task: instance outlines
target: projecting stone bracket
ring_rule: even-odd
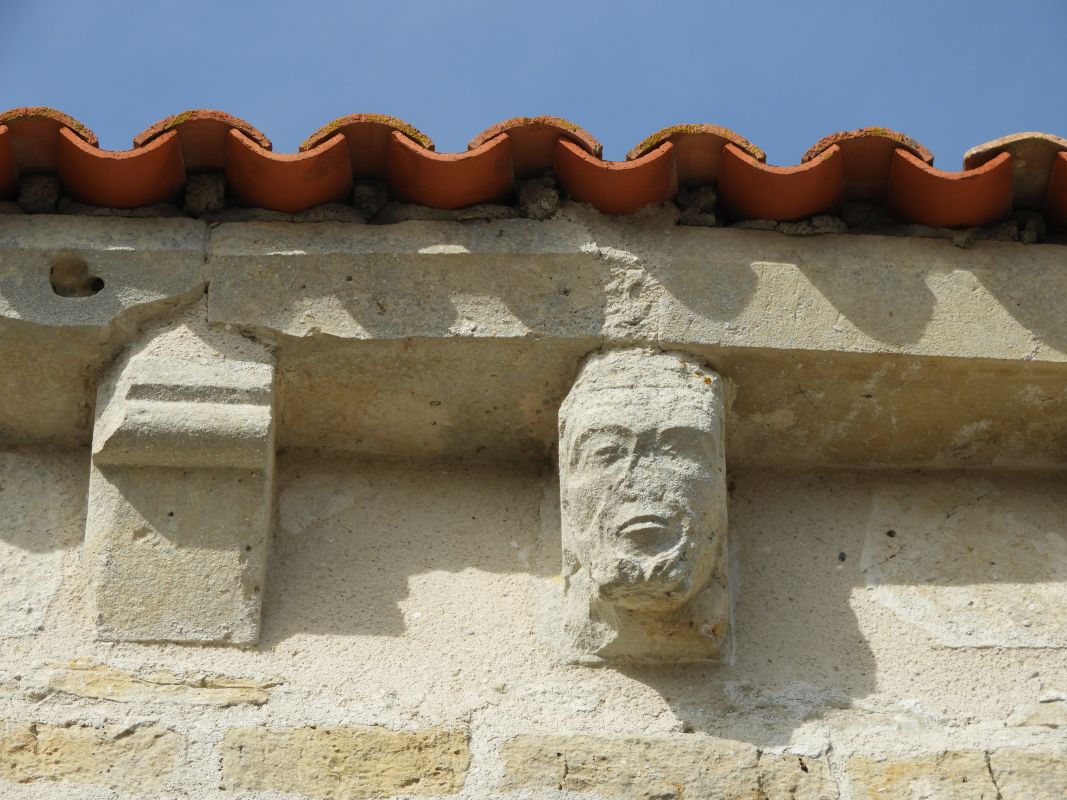
[[[564,593],[563,623],[565,659],[581,663],[658,662],[714,661],[727,655],[731,623],[731,600],[728,581],[727,510],[724,421],[730,393],[727,381],[689,354],[642,348],[629,348],[596,353],[586,360],[559,413],[559,461]]]
[[[113,370],[99,390],[93,444],[86,536],[86,550],[98,637],[107,640],[250,644],[257,642],[271,520],[274,455],[274,364],[268,349],[239,335],[207,328],[202,303],[176,322],[145,337]]]

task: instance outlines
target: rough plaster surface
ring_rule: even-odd
[[[22,451],[7,466],[1,516],[21,519],[19,549],[60,550],[52,568],[58,586],[39,632],[0,641],[0,719],[96,731],[102,742],[122,728],[164,729],[182,738],[173,765],[132,797],[235,797],[219,785],[262,778],[223,776],[224,743],[250,729],[275,732],[299,752],[326,753],[313,727],[341,730],[346,742],[368,725],[380,732],[461,731],[469,740],[470,761],[457,797],[563,798],[550,778],[556,740],[566,735],[588,760],[568,787],[580,796],[640,796],[666,784],[696,781],[691,753],[704,747],[712,764],[732,754],[773,764],[780,758],[784,787],[802,779],[837,798],[863,798],[853,757],[881,764],[929,759],[947,753],[1024,753],[999,768],[1023,789],[1003,797],[1042,797],[1032,787],[1050,785],[1067,753],[1067,730],[1053,713],[1035,717],[1034,709],[1067,707],[1067,649],[1010,642],[947,648],[915,619],[887,607],[865,573],[863,554],[874,522],[896,525],[902,551],[915,543],[906,531],[936,531],[963,496],[1002,498],[997,525],[980,515],[963,516],[950,533],[992,552],[1014,537],[1031,536],[1067,512],[1062,475],[734,470],[729,507],[736,602],[734,657],[714,665],[593,668],[563,664],[545,637],[544,594],[560,598],[558,520],[542,510],[555,491],[550,471],[535,464],[466,465],[369,462],[294,451],[279,460],[277,512],[261,642],[245,649],[93,641],[84,557],[76,546],[83,521],[76,510],[57,530],[31,508],[41,463],[53,463],[52,487],[83,509],[88,452]],[[953,598],[969,592],[1010,616],[1029,612],[1027,588],[1050,579],[1024,560],[1005,582],[955,583],[945,572],[931,584],[920,560],[896,573],[893,587],[918,586]],[[47,771],[30,782],[0,784],[16,800],[63,797],[128,799],[89,769],[57,785]],[[256,800],[330,796],[331,779],[294,795],[262,788],[243,795]],[[649,765],[628,788],[596,758]],[[506,766],[519,740],[543,755],[512,772]],[[914,505],[894,512],[885,497],[912,497]],[[337,757],[377,744],[361,739],[339,749]],[[786,755],[816,762],[800,775]],[[395,737],[374,752],[406,753]],[[254,702],[234,702],[237,687],[255,692]],[[160,751],[137,748],[129,759],[155,759]],[[825,763],[828,784],[811,779]]]

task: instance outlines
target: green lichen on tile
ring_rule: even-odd
[[[190,119],[194,114],[196,110],[187,110],[171,117],[161,126],[160,133],[170,130],[177,127]]]
[[[602,145],[580,126],[565,119],[557,117],[546,116],[528,117],[524,116],[512,118],[491,127],[476,138],[472,144],[481,145],[498,135],[505,133],[512,129],[527,126],[541,126],[559,129],[572,134],[572,140],[593,155],[598,158],[602,155]]]
[[[431,139],[412,125],[398,118],[387,115],[370,113],[349,115],[338,118],[324,125],[317,130],[302,143],[299,148],[299,152],[305,152],[319,145],[330,136],[341,129],[350,125],[361,123],[370,123],[386,126],[401,133],[426,149],[433,151],[434,145]]]
[[[881,126],[868,126],[859,129],[838,132],[825,137],[810,148],[803,156],[802,163],[813,159],[832,146],[846,141],[868,137],[878,137],[887,139],[910,151],[915,155],[928,163],[932,163],[933,157],[924,147],[915,140],[897,131]]]
[[[98,143],[96,135],[87,127],[67,114],[50,107],[38,107],[26,107],[16,108],[0,114],[0,124],[28,118],[44,118],[49,119],[72,130],[81,138],[95,147]]]
[[[766,157],[764,151],[731,130],[717,125],[701,124],[678,124],[657,131],[644,139],[627,154],[627,160],[635,160],[651,151],[673,137],[681,135],[704,135],[717,136],[739,147],[762,163]]]

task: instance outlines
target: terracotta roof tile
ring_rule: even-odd
[[[225,170],[228,132],[232,129],[239,130],[266,150],[271,150],[271,144],[265,135],[243,120],[221,111],[201,109],[188,111],[168,117],[151,126],[133,139],[134,148],[143,147],[167,131],[177,130],[186,170],[190,172]]]
[[[811,161],[833,146],[840,147],[843,163],[844,199],[884,202],[893,153],[899,148],[906,149],[927,164],[933,164],[933,156],[925,147],[903,134],[882,127],[867,127],[861,129],[835,133],[823,138],[804,154],[802,164]]]
[[[286,212],[296,212],[324,203],[345,199],[352,188],[351,166],[344,137],[338,134],[312,149],[298,154],[277,154],[267,151],[240,131],[231,128],[228,135],[226,170],[227,181],[236,199],[241,203]]]
[[[680,186],[714,185],[725,217],[792,220],[835,211],[844,200],[884,202],[899,219],[949,227],[984,225],[1006,219],[1014,209],[1040,209],[1052,225],[1067,231],[1067,139],[1040,133],[1013,134],[968,151],[962,173],[935,170],[931,153],[906,135],[880,127],[834,133],[812,146],[798,166],[769,166],[761,149],[730,129],[705,124],[672,126],[652,134],[633,149],[625,162],[603,161],[599,142],[580,127],[556,117],[518,117],[492,126],[473,138],[466,152],[438,154],[429,138],[402,120],[383,115],[355,114],[338,118],[309,136],[297,154],[273,154],[269,140],[248,123],[221,111],[192,110],[162,120],[135,137],[132,151],[101,151],[92,132],[65,114],[50,108],[19,108],[0,114],[0,199],[16,196],[20,176],[56,173],[69,196],[85,203],[126,207],[178,199],[190,172],[225,171],[229,193],[237,202],[291,212],[347,197],[355,179],[385,180],[396,198],[446,209],[507,199],[515,193],[515,181],[553,170],[562,190],[608,214],[626,213],[672,198]]]
[[[395,130],[390,143],[389,158],[389,189],[400,199],[443,209],[454,209],[477,204],[494,202],[506,199],[512,191],[514,178],[511,155],[511,139],[506,135],[501,135],[472,150],[455,154],[438,154],[421,147]]]
[[[512,141],[512,154],[516,179],[535,177],[554,166],[556,140],[563,139],[571,141],[596,158],[600,158],[603,148],[598,141],[580,127],[560,118],[543,116],[539,117],[517,117],[491,126],[470,141],[467,149],[474,149],[505,132]]]
[[[406,122],[391,116],[374,114],[354,114],[338,118],[317,130],[301,144],[299,151],[303,152],[318,146],[335,133],[343,135],[348,145],[353,176],[357,178],[368,178],[384,180],[388,177],[388,155],[393,132],[397,132],[429,151],[434,151],[434,145],[430,138]]]
[[[82,203],[117,208],[131,208],[177,199],[186,180],[177,131],[168,131],[144,147],[122,152],[104,151],[92,146],[67,128],[60,128],[57,160],[61,183],[69,196]]]
[[[0,114],[0,124],[6,124],[12,136],[12,146],[20,174],[46,173],[52,174],[56,173],[59,130],[68,129],[93,147],[98,146],[98,139],[92,131],[66,114],[47,107],[25,107],[10,110]]]
[[[694,125],[677,125],[665,128],[649,136],[630,151],[627,156],[628,160],[637,160],[665,142],[672,142],[679,185],[692,186],[717,183],[719,176],[719,165],[722,151],[726,144],[732,144],[761,162],[766,161],[764,152],[747,140],[729,129],[713,125],[698,124]]]
[[[1016,208],[1039,209],[1043,207],[1049,184],[1053,163],[1058,153],[1067,150],[1067,139],[1043,133],[1027,132],[1010,135],[974,147],[965,154],[964,169],[974,169],[986,163],[1001,153],[1006,152],[1012,154],[1014,200]]]
[[[892,213],[902,219],[937,227],[967,227],[985,225],[1004,219],[1012,210],[1012,157],[1010,153],[1001,153],[980,167],[962,172],[948,172],[936,169],[906,150],[898,148],[894,153],[888,181],[887,202]]]
[[[1062,231],[1067,231],[1067,152],[1058,152],[1053,161],[1045,204],[1046,214],[1053,226]]]
[[[724,149],[720,165],[719,197],[727,214],[736,219],[766,219],[789,221],[832,212],[840,205],[843,194],[843,160],[840,146],[833,145],[801,165],[792,167],[771,166],[763,163],[729,143]]]
[[[7,125],[0,125],[0,199],[10,199],[16,196],[18,189],[18,168],[12,147],[12,136]]]
[[[557,139],[554,166],[557,181],[574,199],[591,204],[605,213],[616,214],[630,213],[648,205],[662,202],[677,194],[677,180],[673,155],[673,144],[665,142],[648,154],[632,161],[612,162],[597,159],[569,140]]]

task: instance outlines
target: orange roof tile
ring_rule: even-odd
[[[16,109],[0,114],[0,200],[16,196],[20,175],[57,174],[67,194],[82,202],[121,208],[177,199],[190,172],[224,171],[230,195],[239,202],[291,213],[347,196],[355,179],[386,180],[394,197],[447,209],[506,199],[513,194],[515,181],[553,169],[562,190],[606,213],[626,213],[672,198],[680,186],[714,185],[726,217],[786,221],[834,211],[843,201],[860,200],[883,202],[901,219],[948,227],[983,225],[1003,220],[1017,209],[1040,209],[1052,225],[1067,231],[1067,139],[1040,133],[1014,134],[969,150],[961,173],[934,169],[931,153],[907,136],[881,127],[830,134],[811,148],[798,166],[770,167],[760,149],[730,129],[704,124],[671,126],[647,137],[621,162],[603,161],[599,142],[578,126],[555,117],[520,117],[494,125],[473,138],[466,153],[437,154],[429,138],[402,120],[382,115],[358,114],[341,117],[310,135],[297,154],[273,154],[269,140],[247,122],[220,111],[192,110],[162,120],[135,137],[131,151],[109,152],[99,148],[94,133],[62,112],[40,107]]]

